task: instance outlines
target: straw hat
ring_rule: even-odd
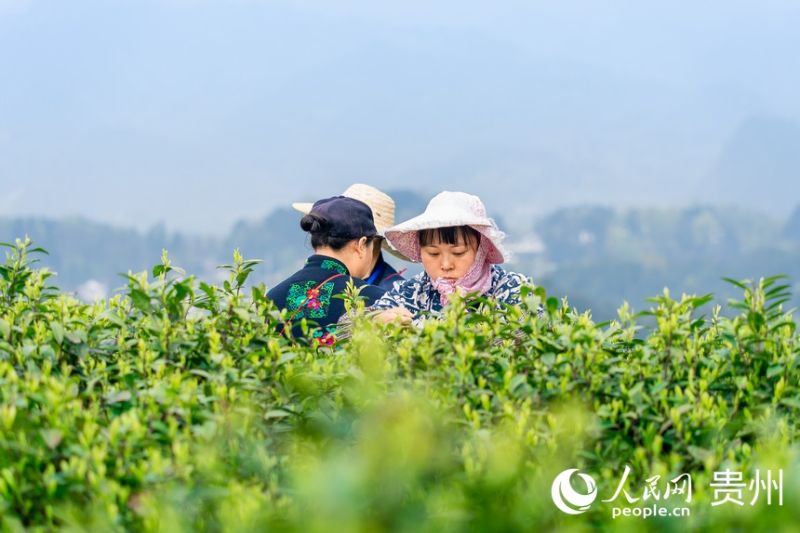
[[[429,203],[424,212],[420,215],[386,230],[385,235],[395,248],[416,263],[421,260],[419,242],[417,233],[421,230],[455,226],[470,226],[481,234],[489,244],[488,262],[497,264],[503,263],[508,256],[501,243],[505,235],[498,228],[494,221],[487,216],[485,206],[477,196],[461,192],[444,191],[435,196]]]
[[[362,201],[370,207],[372,211],[375,226],[380,236],[385,237],[385,231],[394,225],[395,221],[395,201],[387,194],[374,187],[364,184],[352,184],[340,195]],[[307,202],[296,202],[291,204],[294,209],[304,214],[308,214],[311,210],[313,203]],[[405,261],[409,261],[409,258],[400,253],[389,244],[388,240],[384,239],[382,246],[384,250]]]

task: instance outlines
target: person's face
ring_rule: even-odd
[[[462,237],[456,244],[448,244],[438,241],[434,241],[420,248],[421,261],[426,272],[432,279],[442,278],[453,281],[464,276],[472,265],[475,259],[477,250],[477,243],[471,242],[465,242]]]

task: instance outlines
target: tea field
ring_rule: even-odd
[[[784,310],[788,289],[780,276],[747,282],[731,280],[741,293],[735,317],[724,316],[711,296],[656,296],[648,315],[656,327],[644,332],[626,305],[619,307],[618,319],[602,325],[537,287],[526,287],[522,306],[502,309],[456,301],[442,320],[428,321],[421,330],[377,324],[360,315],[357,297],[348,301],[356,322],[336,348],[312,346],[276,335],[284,317],[265,297],[265,286],[247,287],[247,278],[258,265],[236,253],[220,286],[200,282],[171,264],[167,255],[149,272],[128,275],[123,293],[90,305],[51,287],[52,274],[34,263],[41,252],[26,240],[7,245],[7,259],[0,269],[0,524],[4,531],[374,531],[721,530],[725,529],[794,531],[800,520],[800,422],[800,342],[792,314]],[[632,515],[656,506],[666,511],[686,507],[689,516],[614,516],[623,507]],[[578,468],[566,486],[553,483],[560,473]],[[567,499],[567,513],[555,504]]]

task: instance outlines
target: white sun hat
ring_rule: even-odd
[[[370,185],[356,183],[348,187],[341,195],[361,201],[368,205],[372,211],[375,226],[380,236],[385,238],[385,231],[395,224],[395,202],[389,195]],[[296,202],[291,204],[294,209],[304,214],[308,214],[312,210],[313,202]],[[384,250],[405,261],[409,261],[409,258],[400,253],[392,247],[388,240],[384,239],[382,246]]]
[[[432,199],[422,214],[386,230],[385,234],[388,241],[401,253],[417,263],[421,260],[418,233],[421,230],[457,226],[470,226],[484,237],[489,247],[488,262],[496,264],[503,263],[509,256],[501,244],[505,236],[492,219],[487,216],[485,206],[477,196],[461,192],[442,191]]]

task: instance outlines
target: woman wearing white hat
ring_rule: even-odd
[[[467,193],[444,191],[430,201],[424,213],[385,231],[387,239],[398,251],[412,260],[422,262],[424,272],[395,286],[371,306],[370,310],[385,310],[378,316],[386,321],[399,318],[405,322],[420,318],[424,312],[438,313],[448,301],[449,296],[457,291],[461,294],[472,293],[489,297],[501,303],[516,304],[520,302],[520,287],[529,280],[523,275],[505,270],[498,265],[508,257],[501,244],[504,235],[487,215],[484,205],[478,197]]]
[[[384,232],[394,225],[395,202],[390,196],[374,187],[363,184],[352,184],[340,196],[356,199],[367,204],[373,212],[374,222],[382,245],[374,247],[373,265],[369,275],[364,279],[368,284],[379,286],[387,290],[392,288],[394,282],[404,280],[402,274],[405,270],[398,271],[385,261],[382,253],[382,249],[402,260],[409,261],[407,257],[400,253],[389,245],[385,238]],[[292,204],[293,208],[304,214],[308,214],[312,207],[311,203],[296,202]]]

